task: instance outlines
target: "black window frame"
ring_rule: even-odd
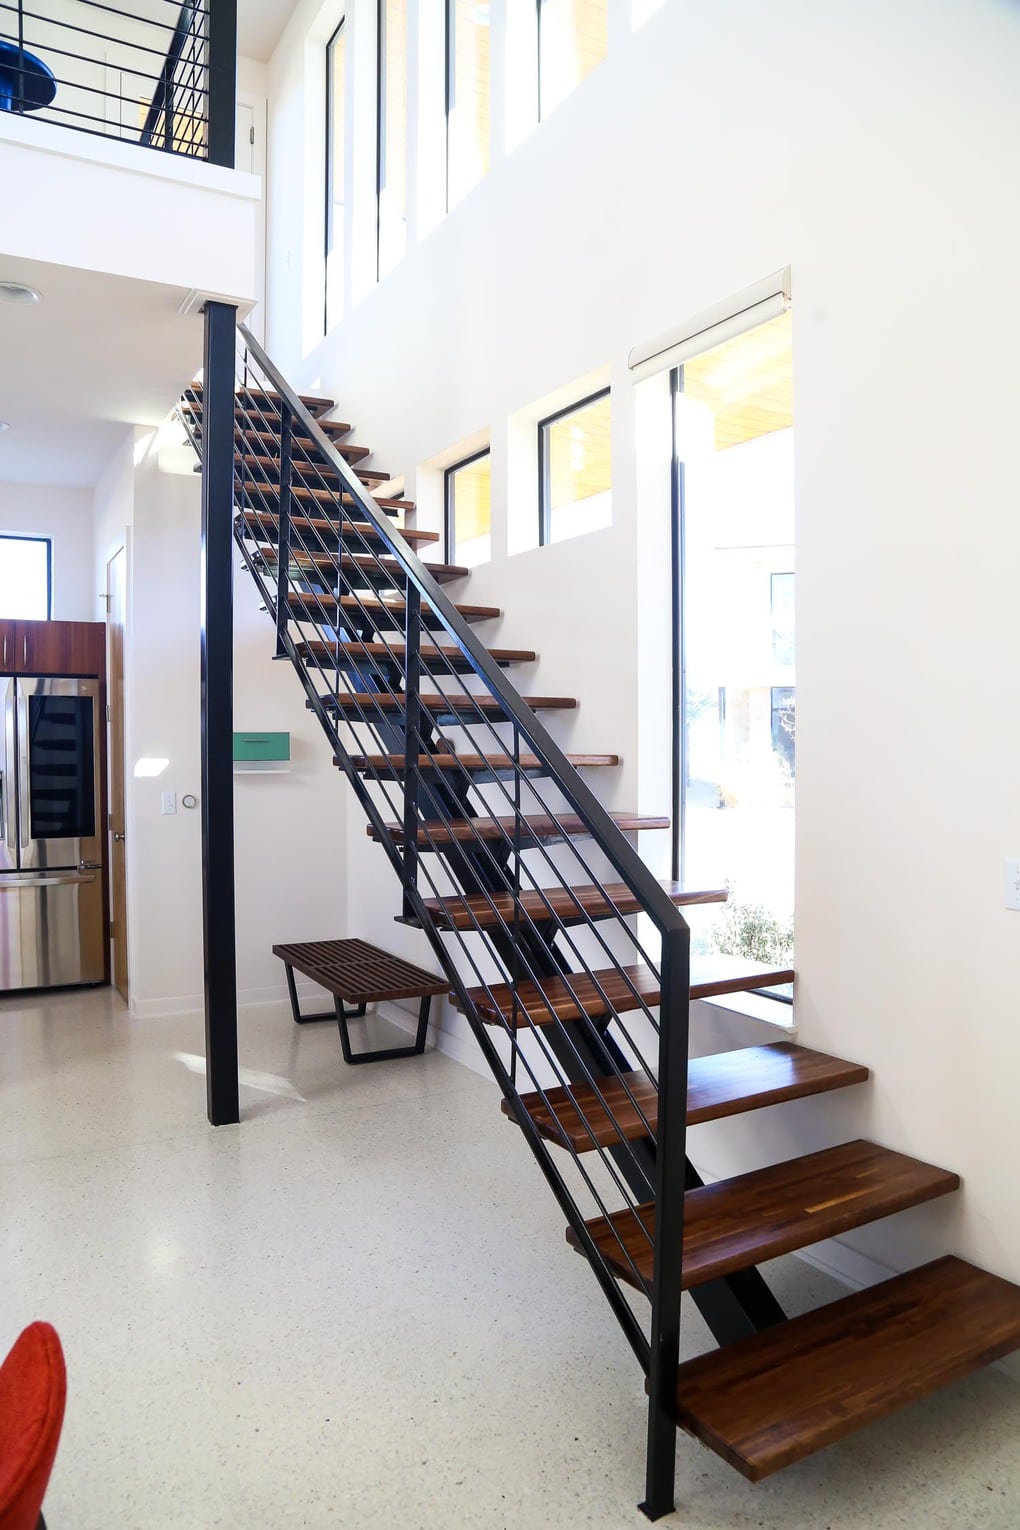
[[[333,179],[335,150],[333,140],[333,108],[334,44],[346,25],[346,7],[341,18],[326,42],[325,53],[325,151],[324,283],[323,334],[328,333],[328,262],[335,242],[334,217]]]
[[[453,501],[453,487],[455,474],[485,457],[491,457],[491,444],[452,464],[444,470],[444,536],[445,562],[451,565],[454,561],[456,546],[454,508]]]
[[[548,427],[601,399],[612,394],[611,384],[602,388],[539,420],[537,426],[538,462],[539,546],[546,546],[551,544],[551,493],[549,459],[546,443]]]
[[[44,543],[46,547],[46,615],[45,620],[52,620],[53,600],[53,545],[51,537],[25,533],[0,533],[0,544],[8,542],[32,543]],[[0,612],[0,619],[20,619],[18,618],[6,618]]]

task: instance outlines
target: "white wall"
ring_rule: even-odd
[[[202,1005],[201,813],[181,807],[185,793],[201,798],[200,727],[200,483],[187,452],[170,444],[176,434],[171,426],[163,440],[141,430],[113,457],[96,490],[96,588],[105,588],[105,562],[123,544],[129,548],[126,654],[127,859],[130,990],[132,1011],[141,1016],[199,1010]],[[282,964],[270,953],[274,942],[328,937],[344,928],[344,822],[336,771],[292,674],[272,662],[273,630],[239,561],[235,571],[235,727],[292,732],[292,762],[289,774],[235,778],[236,906],[239,1003],[269,1002],[282,1003],[285,993]],[[156,778],[134,778],[134,765],[140,757],[167,758],[170,766]],[[161,812],[161,795],[176,792],[179,811],[170,817]],[[174,471],[161,471],[160,454]]]
[[[52,544],[52,616],[54,620],[94,621],[92,492],[87,489],[61,487],[45,484],[0,483],[0,534],[8,533],[50,537]]]
[[[513,149],[497,119],[492,172],[323,343],[313,345],[318,231],[303,221],[321,173],[313,155],[302,178],[321,55],[304,38],[318,6],[299,6],[270,67],[271,165],[288,169],[273,180],[269,245],[269,347],[302,385],[323,381],[387,468],[409,473],[485,428],[492,431],[495,501],[520,518],[532,515],[530,484],[520,491],[518,412],[574,380],[608,367],[614,389],[614,527],[577,543],[508,557],[513,528],[497,524],[493,563],[455,591],[505,606],[506,619],[484,636],[536,646],[543,657],[527,688],[572,690],[582,709],[557,736],[625,754],[619,791],[649,810],[666,805],[666,511],[659,470],[636,459],[636,409],[626,367],[627,350],[789,262],[793,268],[798,522],[798,1016],[803,1040],[871,1064],[874,1085],[695,1137],[695,1154],[710,1172],[786,1155],[844,1130],[959,1169],[964,1195],[849,1239],[857,1255],[901,1266],[949,1246],[1020,1278],[1020,1235],[1013,1182],[1020,1033],[1015,1023],[1020,917],[1002,909],[1002,858],[1020,853],[1014,621],[1020,526],[1014,505],[1020,243],[1014,148],[1020,129],[1020,12],[996,0],[903,0],[903,4],[733,0],[718,6],[667,4],[632,34],[628,0],[611,0],[612,55],[571,99]],[[373,888],[357,928],[386,937],[397,894],[363,852],[352,820],[351,884]],[[349,81],[362,121],[373,84],[365,69]],[[497,71],[493,96],[509,105],[518,97]],[[356,29],[365,0],[350,0],[348,14]]]

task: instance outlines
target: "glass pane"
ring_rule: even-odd
[[[794,602],[795,578],[791,319],[788,313],[684,364],[677,403],[676,432],[682,475],[686,573],[684,595],[686,683],[684,718],[686,772],[683,826],[684,879],[689,886],[731,886],[729,905],[701,911],[694,924],[696,947],[786,966],[793,957],[795,735]]]
[[[46,620],[50,617],[49,598],[49,566],[50,544],[47,538],[0,537],[0,618],[39,620]]]
[[[578,85],[607,54],[607,0],[539,0],[539,66],[540,117],[544,117]]]
[[[30,830],[31,838],[87,838],[95,835],[94,771],[92,727],[93,723],[93,703],[91,697],[36,696],[28,696]]]
[[[448,0],[448,51],[449,83],[448,112],[448,207],[453,207],[489,170],[490,123],[489,7],[474,0]]]
[[[330,328],[342,317],[344,277],[344,230],[345,172],[344,159],[346,30],[342,21],[327,46],[327,177],[326,200],[326,328]]]
[[[447,491],[451,532],[448,559],[462,566],[473,567],[490,560],[491,554],[491,483],[490,458],[487,454],[461,466],[447,471]]]
[[[378,273],[382,277],[399,262],[406,250],[407,181],[407,25],[406,0],[380,0],[382,67],[380,110],[379,221]]]
[[[611,401],[609,392],[542,426],[543,481],[545,500],[545,542],[555,542],[611,525],[612,520]]]

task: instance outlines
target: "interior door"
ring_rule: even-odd
[[[109,817],[110,843],[109,857],[111,896],[112,977],[114,985],[126,1001],[128,997],[125,824],[124,699],[124,632],[126,597],[126,551],[123,547],[107,564],[109,749],[110,811]]]

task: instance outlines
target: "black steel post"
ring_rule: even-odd
[[[202,823],[207,1088],[208,1119],[215,1126],[239,1121],[236,977],[232,737],[233,555],[234,367],[236,308],[221,302],[208,302],[205,307],[205,339],[202,405],[202,618],[201,673]]]
[[[235,163],[236,60],[237,50],[237,0],[209,0],[208,35],[208,158],[211,163],[233,168]]]
[[[280,472],[276,609],[276,654],[277,658],[287,656],[284,638],[288,623],[288,583],[291,541],[291,522],[293,465],[292,452],[293,423],[289,407],[284,399],[280,401]]]
[[[673,1510],[676,1451],[676,1378],[679,1350],[684,1199],[686,1184],[686,1135],[690,973],[689,932],[686,928],[663,933],[661,984],[659,1100],[657,1136],[655,1245],[650,1338],[649,1401],[645,1499],[640,1506],[650,1519],[657,1519]]]

